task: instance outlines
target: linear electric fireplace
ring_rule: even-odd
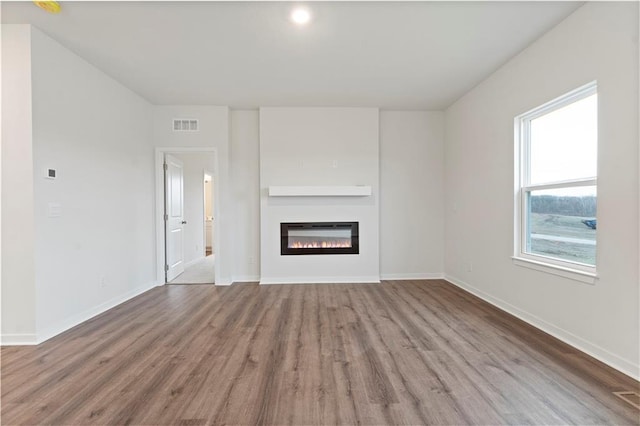
[[[354,254],[359,254],[358,222],[303,222],[299,223],[281,223],[281,255]]]

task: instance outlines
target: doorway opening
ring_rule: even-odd
[[[213,173],[209,172],[205,170],[204,175],[204,218],[205,222],[204,226],[205,234],[204,241],[205,239],[205,256],[214,256],[215,254],[213,250],[213,210],[214,194]]]
[[[165,151],[161,153],[163,191],[162,220],[164,284],[214,284],[216,280],[215,255],[216,247],[214,235],[214,221],[216,209],[214,199],[216,160],[215,151],[207,150],[191,151]]]

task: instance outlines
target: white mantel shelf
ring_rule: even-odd
[[[355,186],[269,186],[268,193],[270,197],[360,197],[371,196],[372,192],[371,186],[359,185]]]

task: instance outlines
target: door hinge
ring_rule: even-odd
[[[169,268],[169,266],[167,265],[165,265],[165,272],[168,272]]]
[[[163,168],[165,171],[168,170],[168,166],[167,163],[164,163],[163,166]]]
[[[164,216],[164,220],[167,221],[168,221],[168,216],[166,213]]]

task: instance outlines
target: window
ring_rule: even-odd
[[[596,83],[593,82],[516,118],[517,167],[516,174],[516,226],[515,259],[526,261],[552,268],[595,276],[597,219],[596,215],[597,185],[597,128],[598,116]]]

